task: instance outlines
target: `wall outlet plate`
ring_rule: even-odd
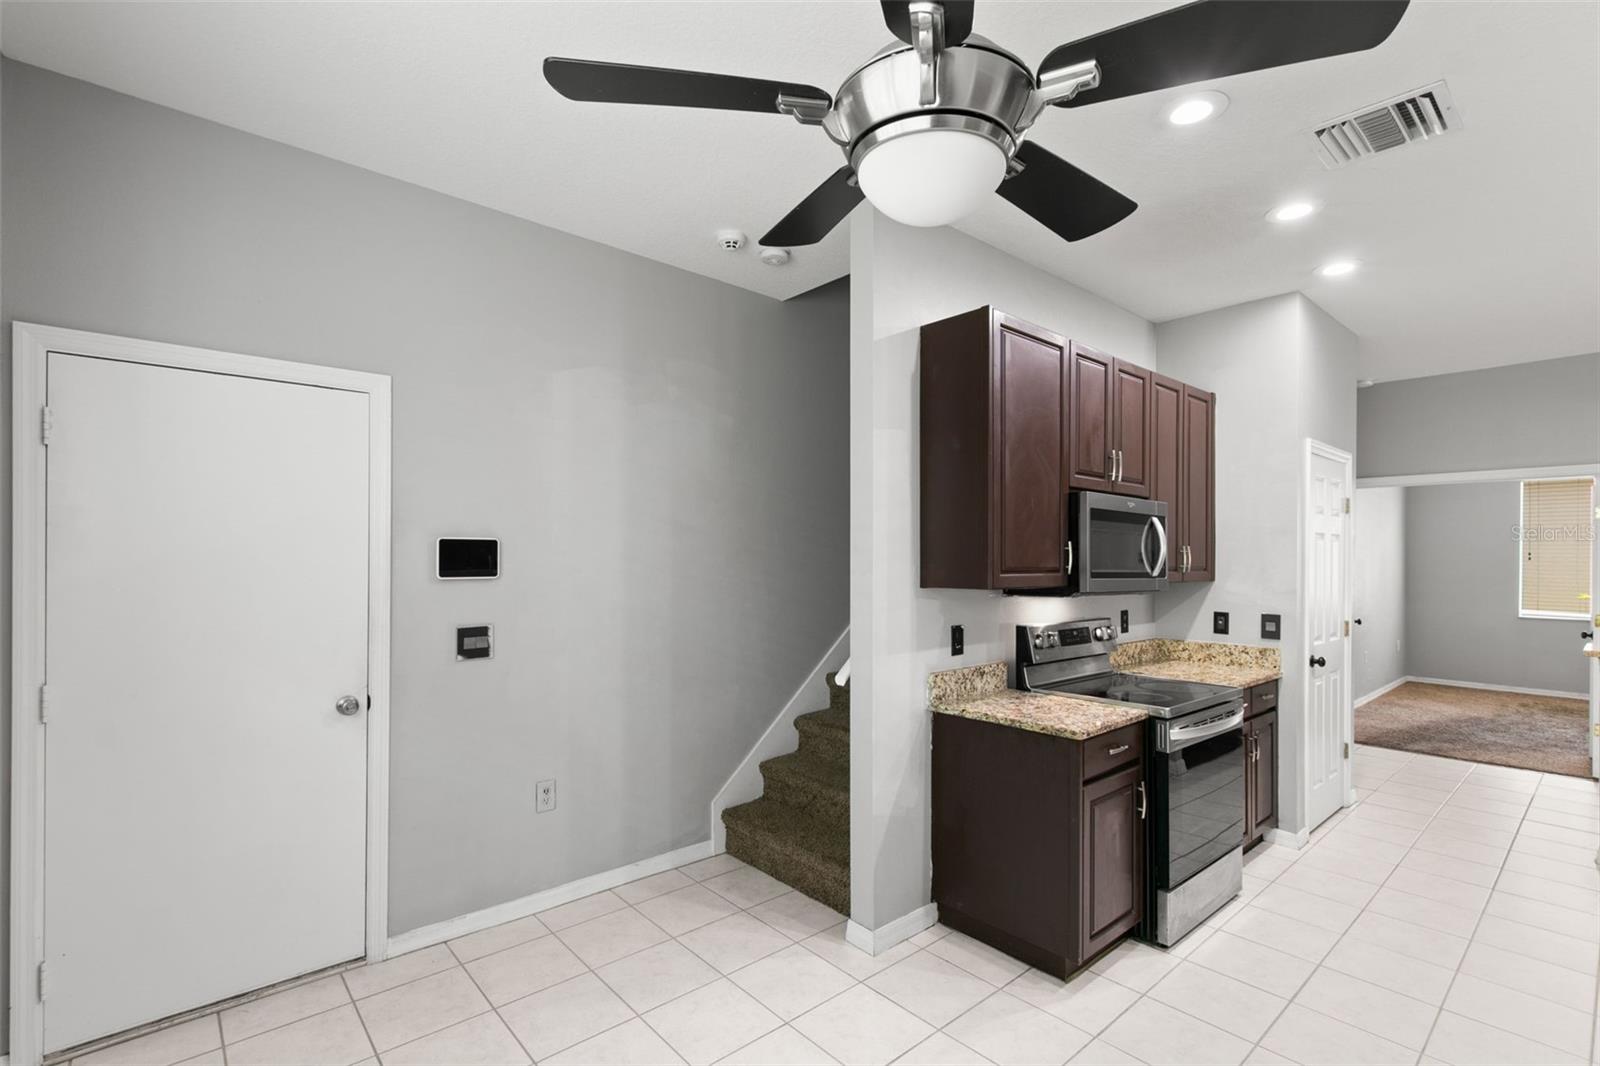
[[[455,648],[457,661],[493,658],[493,633],[491,625],[456,626]]]
[[[1229,633],[1229,613],[1222,611],[1213,612],[1213,634],[1225,635]]]
[[[1281,639],[1281,616],[1277,614],[1261,614],[1261,635],[1262,639],[1276,640]]]
[[[536,782],[536,813],[545,813],[556,809],[556,783],[554,779]]]
[[[960,625],[951,625],[951,656],[958,656],[964,654],[964,627]]]
[[[1125,634],[1129,632],[1129,612],[1126,608],[1120,611],[1119,621],[1120,625],[1120,633]]]

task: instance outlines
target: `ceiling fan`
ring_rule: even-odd
[[[820,241],[864,198],[901,223],[922,226],[946,225],[972,212],[992,190],[1069,242],[1109,229],[1134,211],[1136,202],[1023,136],[1048,106],[1075,107],[1268,68],[1366,50],[1383,42],[1398,24],[1410,0],[1202,0],[1060,46],[1049,53],[1036,76],[1015,55],[973,32],[973,0],[882,0],[882,15],[896,39],[851,73],[833,96],[814,86],[738,76],[553,57],[543,61],[544,78],[562,95],[572,100],[783,113],[807,125],[820,125],[848,160],[760,239],[765,246],[806,245]]]

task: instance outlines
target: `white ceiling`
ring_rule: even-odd
[[[1190,128],[1169,127],[1159,115],[1176,93],[1137,97],[1046,115],[1030,136],[1139,201],[1134,216],[1106,233],[1068,246],[998,198],[958,228],[1155,321],[1300,289],[1363,338],[1362,376],[1386,380],[1600,350],[1600,5],[1593,2],[1415,2],[1387,44],[1367,53],[1220,80],[1233,103],[1219,119]],[[550,54],[760,75],[829,89],[889,37],[872,2],[394,3],[46,3],[8,1],[4,6],[4,51],[13,57],[783,299],[848,271],[846,228],[777,269],[714,248],[712,233],[731,225],[756,238],[842,161],[821,132],[780,116],[569,103],[542,82],[539,60]],[[1464,124],[1460,133],[1329,172],[1315,159],[1307,131],[1319,121],[1446,77]],[[976,29],[1036,64],[1051,47],[1169,6],[1151,1],[1034,3],[981,0]],[[1262,217],[1272,205],[1297,196],[1325,201],[1322,214],[1294,227],[1271,226]],[[1362,260],[1359,274],[1335,281],[1314,276],[1317,264],[1338,255]]]

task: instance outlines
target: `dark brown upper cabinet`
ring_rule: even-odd
[[[920,557],[921,587],[996,589],[1049,588],[1064,585],[1064,507],[1062,459],[1066,451],[1066,342],[1063,337],[987,306],[922,327],[920,341],[920,484],[921,490]]]
[[[1214,395],[1156,373],[1152,382],[1152,451],[1150,480],[1153,498],[1168,504],[1169,560],[1169,581],[1210,580],[1215,579],[1214,546]]]
[[[1069,487],[1143,497],[1151,494],[1151,479],[1153,374],[1149,370],[1074,342],[1070,347],[1067,410],[1070,433],[1066,457]]]
[[[1180,482],[1182,524],[1177,541],[1183,549],[1182,572],[1185,580],[1213,580],[1215,576],[1215,471],[1214,443],[1215,429],[1215,394],[1185,385],[1183,397],[1182,438],[1182,474]]]

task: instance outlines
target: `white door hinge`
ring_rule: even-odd
[[[45,962],[40,962],[38,966],[37,977],[38,1001],[42,1003],[46,1000],[46,993],[47,967]]]
[[[1351,497],[1343,497],[1343,512],[1347,514],[1351,513]]]
[[[1343,635],[1348,638],[1351,634],[1351,624],[1349,620],[1345,620],[1343,624]]]
[[[41,410],[41,442],[47,446],[51,440],[53,429],[53,410],[48,406],[43,406]]]
[[[1595,737],[1600,737],[1600,724],[1595,724],[1592,728],[1592,732]]]
[[[1348,742],[1343,744],[1343,756],[1346,760],[1350,758],[1350,746]]]
[[[50,691],[48,685],[41,685],[39,695],[39,720],[42,724],[48,721]]]

